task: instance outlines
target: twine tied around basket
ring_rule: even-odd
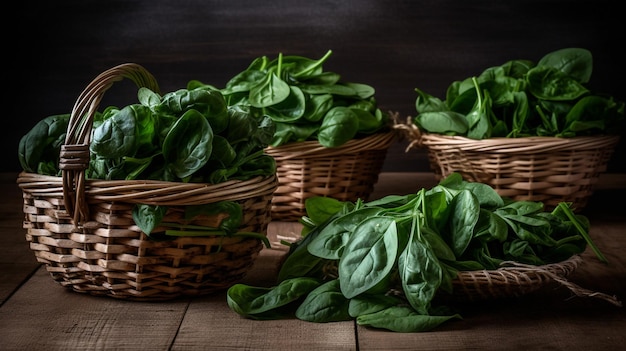
[[[105,92],[115,83],[126,78],[131,80],[139,87],[146,87],[157,93],[161,93],[155,77],[143,67],[134,63],[125,63],[106,70],[97,76],[82,92],[78,98],[71,112],[65,143],[61,147],[59,166],[62,174],[63,198],[65,207],[75,226],[80,226],[89,216],[89,212],[85,197],[85,186],[86,180],[85,171],[89,166],[90,156],[89,147],[94,117]]]
[[[411,116],[407,117],[406,123],[401,123],[397,115],[393,117],[393,128],[401,133],[405,139],[409,141],[409,143],[405,149],[405,153],[409,151],[415,147],[422,147],[422,140],[421,136],[422,134],[420,130],[413,122]]]

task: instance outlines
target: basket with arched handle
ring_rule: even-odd
[[[59,154],[59,167],[62,176],[50,176],[24,171],[18,175],[17,184],[23,190],[26,238],[37,260],[44,265],[55,281],[72,290],[93,295],[135,300],[164,300],[184,296],[194,296],[208,294],[225,289],[238,282],[247,274],[263,246],[269,222],[272,196],[277,186],[276,176],[257,176],[244,180],[231,180],[216,184],[149,180],[112,180],[88,179],[85,171],[89,166],[90,153],[89,148],[94,116],[105,93],[116,82],[126,79],[133,81],[137,86],[159,91],[155,78],[143,66],[133,63],[125,63],[107,70],[99,75],[82,91],[72,110],[65,140]],[[243,213],[240,226],[234,234],[205,231],[191,235],[177,235],[156,240],[142,231],[133,219],[133,209],[139,204],[167,207],[162,222],[183,232],[187,228],[214,228],[229,214],[221,213],[204,214],[189,218],[185,216],[185,209],[190,206],[211,204],[229,200],[240,205]]]

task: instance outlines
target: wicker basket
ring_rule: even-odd
[[[76,292],[134,300],[164,300],[184,296],[204,295],[229,287],[242,279],[263,247],[263,241],[256,237],[243,235],[219,236],[184,236],[169,240],[154,240],[141,231],[133,222],[132,211],[134,204],[163,205],[169,208],[162,222],[216,226],[225,215],[199,216],[187,221],[183,216],[184,206],[206,204],[226,200],[240,203],[244,216],[239,232],[254,232],[265,236],[270,219],[271,198],[278,184],[275,176],[223,182],[219,184],[187,183],[139,180],[119,181],[89,180],[84,177],[89,160],[89,140],[94,115],[103,94],[114,82],[127,78],[142,86],[158,89],[154,77],[141,66],[129,63],[114,67],[95,78],[78,99],[71,115],[66,144],[62,147],[60,165],[62,177],[55,177],[23,172],[18,175],[17,184],[23,190],[26,238],[38,261],[44,264],[54,280]]]
[[[397,139],[395,129],[387,132],[376,133],[363,138],[350,140],[343,145],[335,148],[327,148],[315,141],[294,142],[277,147],[266,147],[266,153],[274,157],[276,161],[279,185],[273,197],[271,211],[273,220],[290,221],[296,221],[306,214],[305,203],[307,198],[318,196],[332,197],[341,201],[355,201],[360,198],[366,200],[373,190],[386,157],[388,148]]]
[[[567,260],[557,263],[548,264],[541,266],[524,265],[512,262],[506,263],[500,268],[495,270],[459,271],[457,277],[452,281],[453,289],[452,294],[440,293],[439,298],[450,299],[457,301],[477,301],[493,299],[517,297],[537,291],[555,282],[560,283],[569,287],[574,286],[565,279],[583,262],[581,256],[574,255]]]
[[[600,299],[617,306],[621,307],[622,303],[617,296],[591,290],[584,288],[568,280],[568,276],[574,272],[583,261],[581,255],[573,255],[568,259],[561,262],[547,264],[539,266],[523,264],[515,262],[504,262],[500,268],[493,270],[459,271],[457,277],[452,282],[453,289],[451,293],[440,292],[436,297],[443,301],[466,302],[481,301],[510,298],[516,298],[528,294],[538,292],[551,286],[562,286],[568,289],[575,295],[579,297],[591,297]]]
[[[592,297],[604,300],[614,305],[621,307],[622,303],[617,297],[584,288],[566,279],[578,268],[583,261],[581,255],[573,255],[568,259],[561,262],[547,264],[539,266],[510,262],[503,262],[501,267],[497,269],[487,270],[459,271],[456,278],[452,280],[452,292],[439,291],[435,297],[441,303],[462,303],[514,298],[538,292],[551,286],[563,286],[579,297]],[[337,267],[338,261],[330,261],[323,269],[328,278],[334,279],[338,278]],[[399,284],[386,293],[401,297],[405,296],[401,286]]]
[[[416,145],[427,148],[430,165],[439,180],[454,172],[460,173],[465,180],[484,183],[490,185],[502,196],[518,200],[525,200],[543,202],[547,210],[553,209],[560,202],[571,202],[575,211],[580,212],[586,205],[600,174],[605,171],[611,156],[619,140],[619,135],[582,136],[569,138],[549,137],[495,138],[476,140],[458,136],[449,136],[422,132],[413,124],[409,118],[406,125],[395,124],[395,127],[406,131],[411,142],[407,150]]]

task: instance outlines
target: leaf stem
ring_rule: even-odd
[[[567,204],[562,202],[557,205],[558,208],[562,210],[565,214],[571,221],[581,235],[586,241],[601,262],[608,264],[608,261],[604,255],[600,251],[591,238],[588,233],[583,227],[578,219]]]

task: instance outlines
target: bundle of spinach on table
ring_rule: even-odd
[[[382,131],[389,127],[390,119],[389,115],[381,111],[375,98],[375,90],[371,85],[346,81],[337,73],[324,70],[323,64],[329,59],[333,51],[329,50],[321,59],[313,59],[301,56],[278,54],[278,58],[271,60],[266,56],[256,57],[246,69],[232,77],[221,90],[230,106],[243,106],[255,115],[264,115],[272,119],[277,128],[269,145],[275,147],[293,142],[312,140],[318,141],[324,147],[338,147],[353,139],[363,137]]]
[[[452,82],[447,88],[445,101],[416,88],[417,96],[415,104],[417,114],[411,121],[425,132],[447,135],[457,135],[479,140],[495,137],[507,137],[511,138],[537,136],[573,137],[577,136],[621,133],[625,116],[625,103],[605,93],[592,92],[587,86],[593,70],[593,56],[589,50],[582,48],[565,48],[548,53],[537,62],[524,59],[511,60],[501,65],[488,68],[478,75]]]
[[[309,322],[328,322],[354,320],[360,325],[400,332],[419,332],[431,330],[445,322],[462,316],[435,298],[441,293],[452,293],[454,280],[459,271],[492,270],[511,262],[538,266],[563,261],[583,252],[588,244],[602,262],[608,262],[588,235],[590,224],[587,218],[573,212],[570,203],[560,203],[552,212],[545,212],[542,202],[516,201],[500,196],[490,185],[465,181],[459,173],[453,173],[431,189],[422,189],[410,195],[391,195],[368,202],[344,202],[325,197],[309,198],[306,203],[307,216],[302,217],[302,238],[290,245],[289,252],[280,268],[276,285],[271,287],[255,287],[240,283],[227,290],[227,301],[231,309],[244,317],[261,320],[295,317]]]
[[[117,180],[155,180],[175,182],[190,182],[216,184],[230,180],[246,180],[258,176],[268,177],[276,174],[275,160],[264,152],[274,134],[275,126],[270,117],[253,115],[248,108],[240,106],[228,106],[224,97],[217,88],[191,80],[185,88],[166,93],[162,95],[145,87],[138,88],[138,102],[122,107],[110,106],[94,114],[90,148],[90,162],[85,174],[88,179]],[[23,171],[60,177],[59,160],[60,149],[65,140],[71,114],[60,114],[44,118],[22,137],[18,146],[18,157]],[[224,201],[212,204],[187,207],[188,214],[229,212],[229,219],[223,222],[219,228],[230,235],[236,230],[242,218],[240,205],[234,202]],[[150,235],[152,229],[159,224],[168,208],[163,206],[137,205],[133,213],[136,222],[146,234]],[[172,230],[170,235],[191,235],[210,234],[200,228],[182,233]]]

